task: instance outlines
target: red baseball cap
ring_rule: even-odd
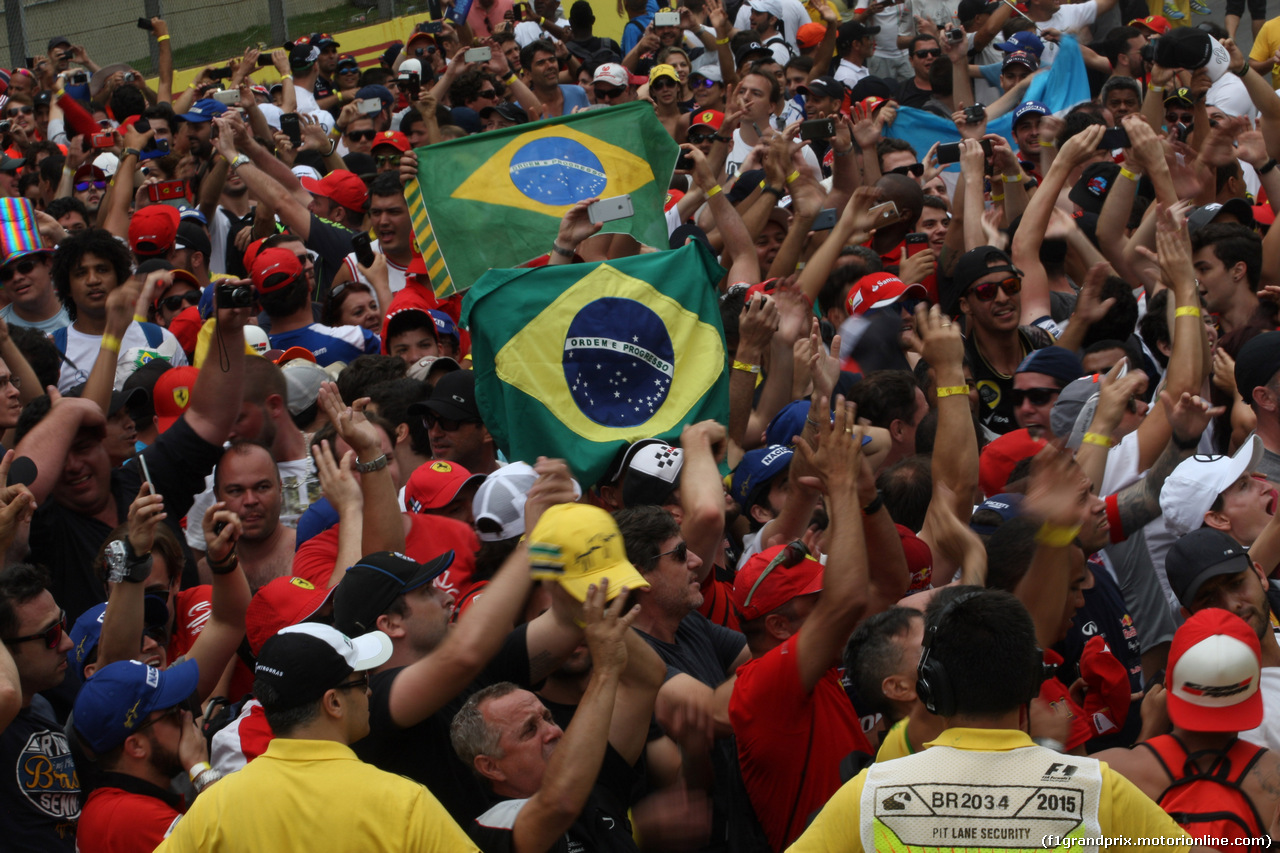
[[[1261,661],[1259,640],[1251,627],[1236,614],[1217,608],[1206,608],[1195,613],[1177,630],[1170,649],[1166,682],[1169,715],[1174,725],[1193,731],[1216,732],[1237,732],[1250,730],[1260,725],[1264,716],[1263,698],[1259,690]]]
[[[819,592],[823,587],[823,565],[794,543],[792,544],[772,547],[751,557],[736,575],[732,593],[733,601],[743,620],[752,620],[775,610],[798,596]],[[789,567],[785,564],[793,560],[794,564]]]
[[[303,274],[303,267],[293,252],[277,247],[261,250],[254,259],[251,269],[251,276],[255,289],[262,294],[273,292],[289,285]]]
[[[472,474],[461,465],[443,460],[433,460],[419,466],[410,477],[405,487],[405,504],[408,509],[419,513],[443,507],[455,499],[461,490],[469,484],[479,485],[486,477],[481,474]]]
[[[383,131],[375,136],[372,146],[372,148],[387,145],[392,146],[402,153],[407,152],[411,147],[410,143],[407,137],[404,133],[397,131]]]
[[[245,269],[251,269],[254,261],[261,250],[263,243],[269,238],[265,237],[253,241],[246,247],[243,258]]]
[[[250,601],[245,616],[246,636],[252,653],[256,656],[265,642],[286,627],[304,622],[318,611],[330,598],[335,588],[318,588],[310,581],[301,577],[277,577],[260,588]]]
[[[134,213],[130,220],[128,231],[128,244],[137,255],[150,257],[166,253],[174,247],[181,215],[176,208],[166,204],[154,204],[142,208]]]
[[[324,197],[348,209],[359,211],[364,209],[368,200],[368,191],[363,181],[352,172],[344,170],[336,170],[330,172],[319,180],[307,177],[300,178],[300,183],[308,192]]]
[[[707,127],[712,129],[718,133],[724,121],[724,114],[716,110],[707,109],[694,113],[690,125],[690,129],[697,127]]]
[[[1137,18],[1129,22],[1128,26],[1133,27],[1146,29],[1156,35],[1166,35],[1171,29],[1171,25],[1165,17],[1156,15],[1152,15],[1144,18]]]
[[[850,315],[861,315],[871,310],[888,306],[908,297],[927,298],[928,291],[919,283],[908,285],[895,275],[887,272],[877,272],[864,276],[856,282],[846,298],[846,309]]]
[[[1005,434],[987,444],[980,454],[979,469],[980,485],[985,495],[990,496],[1005,492],[1009,477],[1016,465],[1024,459],[1035,455],[1041,451],[1047,442],[1042,438],[1033,438],[1025,427]]]
[[[279,353],[273,360],[278,366],[282,366],[286,363],[298,359],[300,359],[316,363],[315,355],[309,350],[300,346],[294,346]]]
[[[171,279],[170,283],[158,282],[153,298],[153,305],[158,305],[167,290],[175,283],[180,282],[184,282],[189,284],[198,291],[203,289],[198,280],[190,271],[179,269],[175,269],[171,271]]]
[[[180,366],[165,370],[156,381],[152,394],[157,421],[157,431],[164,432],[183,415],[190,405],[192,392],[199,372],[197,368],[190,366]]]

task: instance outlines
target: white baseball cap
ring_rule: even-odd
[[[596,69],[591,82],[604,82],[617,88],[628,88],[630,81],[630,75],[625,67],[617,63],[603,63]]]
[[[1204,517],[1218,497],[1247,472],[1255,470],[1263,454],[1263,445],[1259,436],[1253,435],[1232,456],[1208,455],[1195,455],[1181,462],[1166,480],[1161,490],[1159,501],[1169,532],[1182,536],[1204,525]]]

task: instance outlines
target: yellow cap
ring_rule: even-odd
[[[589,586],[607,578],[609,582],[608,598],[613,599],[624,585],[630,590],[648,589],[650,585],[627,558],[623,538],[613,517],[603,509],[585,504],[572,503],[556,505],[545,511],[528,539],[531,564],[531,576],[535,579],[555,580],[577,600],[584,601]]]
[[[660,77],[667,77],[679,83],[679,77],[674,67],[668,64],[659,64],[652,67],[649,73],[649,82],[652,83]]]

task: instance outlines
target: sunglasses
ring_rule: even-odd
[[[497,99],[497,92],[493,89],[486,89],[477,94],[479,98],[493,99]]]
[[[967,295],[971,295],[980,302],[992,302],[996,297],[998,289],[1002,289],[1006,295],[1011,296],[1018,294],[1021,289],[1021,279],[1015,276],[998,282],[988,282],[976,285],[970,288]]]
[[[1012,389],[1009,393],[1011,401],[1015,407],[1021,406],[1024,400],[1029,400],[1033,406],[1045,406],[1052,402],[1060,393],[1060,389],[1048,387],[1038,387],[1027,389]]]
[[[182,309],[184,305],[193,305],[199,302],[201,296],[200,292],[192,290],[181,294],[167,296],[159,300],[157,304],[162,307],[171,311],[178,311]]]
[[[716,85],[716,81],[703,77],[691,77],[688,84],[693,88],[701,88],[708,89]]]
[[[87,181],[83,182],[78,182],[73,185],[76,192],[83,192],[93,188],[101,190],[106,188],[107,182],[105,181]]]
[[[620,88],[613,88],[595,87],[594,91],[597,99],[602,100],[610,100],[621,96],[626,93],[626,89]]]
[[[442,418],[433,413],[429,413],[423,416],[423,424],[428,430],[433,429],[438,425],[444,432],[452,432],[460,429],[462,425],[469,424],[480,423],[480,420],[469,419],[465,420]]]
[[[35,634],[5,639],[3,642],[7,645],[12,645],[35,640],[42,640],[48,649],[57,649],[62,639],[66,626],[66,617],[65,610],[60,610],[59,620],[49,628]]]
[[[436,47],[431,45],[415,48],[413,52],[417,57],[426,56],[434,54],[436,51]]]
[[[676,88],[680,85],[677,82],[664,78],[650,84],[650,90],[659,90],[667,88]]]
[[[338,685],[333,689],[340,690],[354,689],[367,690],[369,687],[369,679],[367,673],[358,678]]]
[[[378,165],[385,165],[398,164],[402,156],[398,154],[384,155],[376,155],[375,160]]]
[[[375,130],[369,129],[370,130],[354,131],[349,131],[347,135],[349,139],[356,142],[365,141],[371,141],[376,137],[377,133]]]
[[[688,142],[692,144],[697,144],[713,140],[716,134],[714,132],[710,133],[688,133],[687,138]]]
[[[652,565],[655,567],[662,557],[667,556],[673,556],[678,563],[683,563],[687,562],[688,554],[688,549],[687,542],[681,541],[675,548],[658,554],[653,558]]]
[[[22,105],[24,106],[12,107],[7,111],[7,116],[14,117],[20,115],[30,115],[34,113],[34,108],[31,106]]]
[[[890,170],[889,173],[907,176],[922,177],[924,169],[923,163],[917,163],[900,166]]]
[[[942,52],[938,47],[933,49],[923,49],[914,51],[914,57],[922,59],[932,57],[940,57]]]
[[[32,258],[24,258],[16,262],[0,268],[0,283],[5,283],[13,279],[16,274],[25,276],[30,274],[37,265],[37,261]]]
[[[810,553],[805,543],[800,540],[796,540],[786,546],[774,557],[760,574],[750,589],[742,606],[745,608],[750,606],[754,594],[769,574],[776,568],[780,566],[784,568],[792,568],[800,564]]]

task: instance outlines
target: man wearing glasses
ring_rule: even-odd
[[[631,85],[630,74],[624,66],[616,63],[603,63],[596,70],[593,76],[592,83],[595,104],[610,106],[625,103],[634,99],[634,90]]]
[[[0,309],[0,318],[10,325],[34,328],[48,335],[71,324],[71,320],[55,292],[51,274],[51,251],[26,238],[33,237],[35,230],[35,218],[29,202],[21,199],[3,204],[14,204],[13,214],[23,220],[19,224],[21,231],[6,229],[0,230],[0,286],[9,297],[9,304]]]
[[[1033,351],[1020,363],[1014,376],[1010,397],[1014,407],[1017,426],[1029,430],[1034,437],[1054,438],[1050,417],[1054,404],[1064,386],[1085,374],[1079,357],[1073,352],[1060,346],[1050,346]]]
[[[897,92],[895,100],[902,106],[922,108],[934,97],[930,80],[930,70],[934,62],[942,53],[938,40],[932,35],[917,34],[913,39],[908,55],[908,59],[914,73],[913,77],[903,82]]]
[[[952,315],[957,310],[964,315],[966,357],[972,368],[981,403],[979,417],[990,438],[1017,429],[1012,378],[1025,357],[1033,351],[1051,345],[1052,341],[1047,333],[1035,326],[1021,326],[1021,273],[1006,253],[992,246],[982,246],[968,252],[960,258],[953,274],[951,292],[943,297],[943,310]]]
[[[65,630],[65,615],[49,591],[50,579],[42,569],[19,563],[0,573],[0,638],[16,665],[22,707],[15,719],[0,734],[0,830],[8,848],[74,852],[80,787],[67,739],[48,702],[35,694],[60,686],[65,677],[72,644]]]
[[[409,415],[423,417],[427,427],[434,457],[459,464],[472,473],[488,475],[499,468],[493,439],[483,422],[476,402],[474,373],[469,370],[458,370],[443,376],[433,389],[431,397],[426,402],[410,404]]]

